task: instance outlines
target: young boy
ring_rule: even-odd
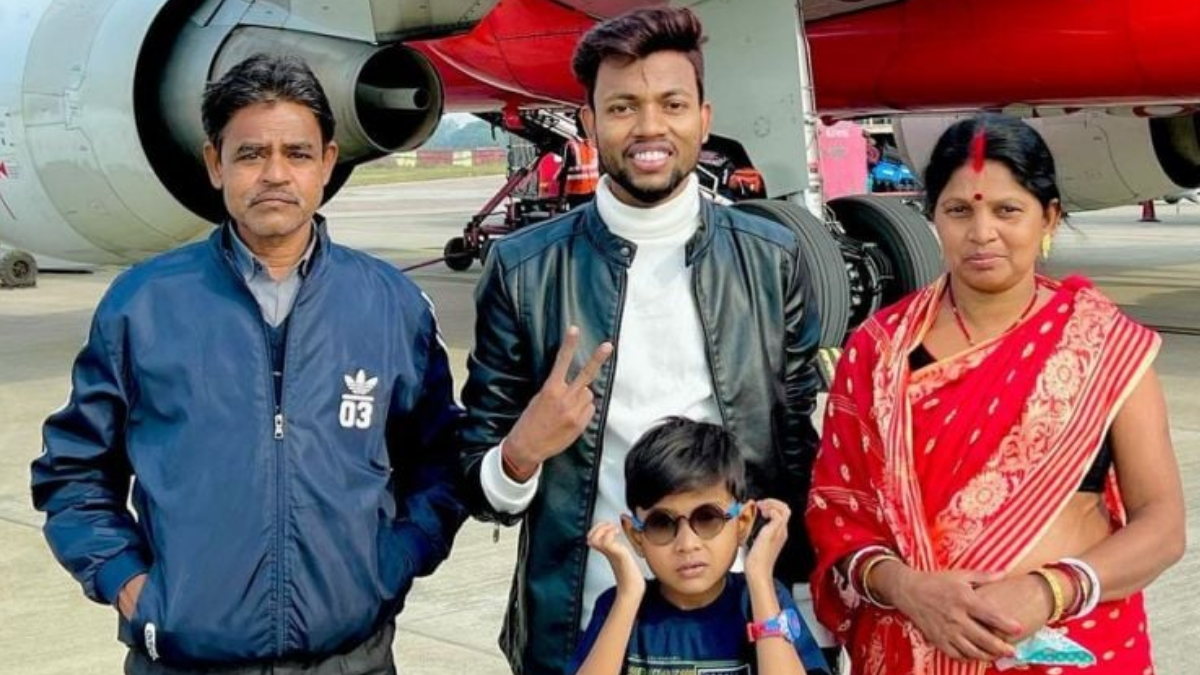
[[[590,531],[587,544],[607,557],[617,583],[597,599],[591,620],[567,671],[578,675],[661,674],[690,673],[788,675],[829,671],[818,647],[800,618],[790,595],[771,574],[787,536],[788,507],[780,500],[747,501],[742,453],[737,440],[721,427],[674,417],[647,431],[630,450],[625,462],[626,502],[632,513],[621,516],[621,526],[637,554],[645,559],[656,578],[648,582],[629,548],[619,542],[616,523],[600,523]],[[766,521],[745,558],[743,574],[730,571],[759,513]]]

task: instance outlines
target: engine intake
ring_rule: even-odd
[[[1149,119],[1150,133],[1154,149],[1164,171],[1171,181],[1185,188],[1200,188],[1200,118],[1194,113],[1175,117]]]
[[[417,147],[433,133],[442,113],[443,89],[436,71],[423,55],[402,45],[382,47],[338,38],[247,26],[235,31],[221,49],[212,69],[214,78],[249,56],[259,53],[300,56],[318,77],[331,103],[338,127],[336,137],[343,161],[354,162]]]
[[[1200,140],[1194,116],[1147,118],[1138,116],[1129,110],[1105,110],[1093,109],[1026,120],[1041,133],[1055,158],[1060,188],[1067,210],[1091,210],[1136,203],[1200,185]],[[897,120],[895,128],[898,144],[914,172],[922,175],[934,144],[942,132],[961,116],[905,116]]]
[[[399,43],[383,46],[339,37],[257,26],[203,25],[188,21],[166,55],[156,107],[160,118],[154,122],[167,148],[152,153],[154,167],[179,201],[208,220],[217,221],[226,215],[220,195],[211,188],[203,168],[202,148],[206,140],[199,107],[205,85],[247,57],[257,54],[291,55],[303,58],[321,82],[337,120],[335,139],[339,147],[339,161],[325,194],[327,200],[335,194],[357,164],[391,153],[418,147],[432,135],[443,113],[443,88],[436,70],[424,55]]]

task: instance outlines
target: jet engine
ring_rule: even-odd
[[[1181,114],[1177,106],[1158,109],[1091,109],[1027,119],[1028,123],[1041,133],[1055,158],[1060,187],[1066,210],[1091,210],[1136,203],[1200,185],[1200,123],[1195,112]],[[898,119],[894,128],[899,146],[914,171],[922,174],[939,135],[961,116],[906,116]]]
[[[132,262],[198,237],[225,214],[219,194],[211,188],[203,168],[200,102],[205,83],[255,52],[302,56],[321,80],[335,112],[341,156],[325,198],[337,191],[356,164],[396,151],[414,148],[430,137],[442,114],[443,86],[426,57],[402,44],[404,40],[437,37],[470,29],[496,1],[456,0],[434,3],[410,0],[341,0],[336,3],[299,0],[24,0],[0,5],[0,163],[0,240],[24,249],[86,263]]]

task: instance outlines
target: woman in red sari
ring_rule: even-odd
[[[1048,626],[1090,650],[1097,663],[1088,669],[1059,665],[1030,665],[1023,673],[1140,675],[1153,673],[1141,589],[1183,555],[1184,506],[1161,387],[1151,365],[1160,343],[1157,335],[1130,320],[1084,279],[1051,280],[1034,271],[1062,217],[1052,158],[1040,135],[1017,119],[991,114],[954,124],[939,140],[926,173],[927,205],[941,239],[948,275],[868,320],[847,343],[830,396],[806,519],[819,559],[813,587],[818,617],[846,643],[854,673],[868,675],[980,675],[997,672],[996,660],[1013,655],[1013,645]]]

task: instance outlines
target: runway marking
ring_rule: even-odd
[[[406,633],[444,644],[460,648],[476,654],[482,655],[493,658],[502,663],[506,663],[503,655],[490,649],[484,649],[479,647],[454,640],[446,639],[444,634],[433,633],[419,630],[415,630],[412,626],[405,626],[398,622],[397,629],[397,633]]]
[[[11,495],[0,497],[0,522],[5,522],[32,529],[41,530],[44,520],[44,516],[30,508],[25,500],[29,498],[26,494],[18,498]]]

